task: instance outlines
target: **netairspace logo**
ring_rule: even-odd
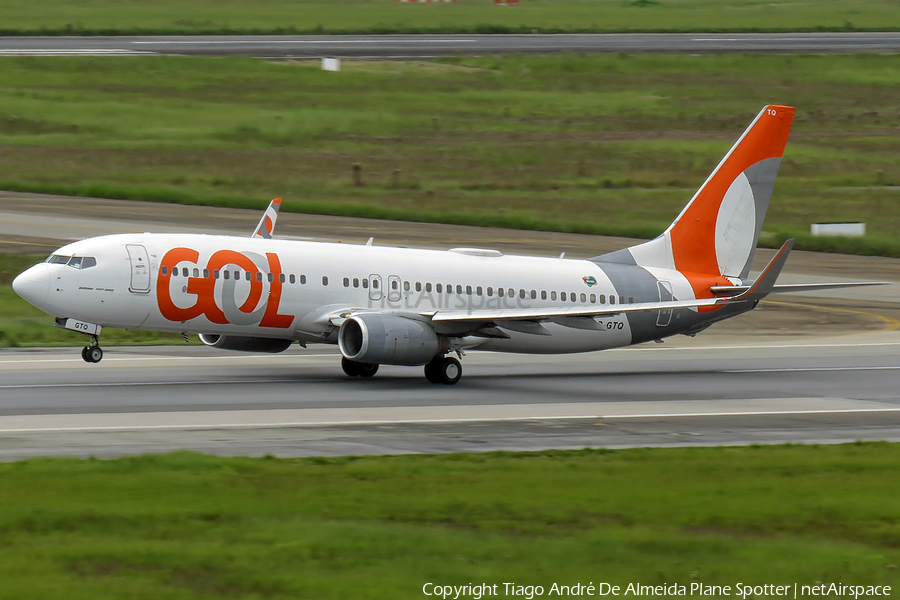
[[[522,598],[529,600],[542,596],[732,596],[744,598],[777,597],[799,598],[804,597],[825,597],[829,596],[849,598],[891,596],[891,586],[851,585],[840,583],[805,585],[795,583],[782,585],[771,584],[757,585],[738,583],[731,585],[709,585],[701,583],[649,585],[630,583],[626,586],[614,585],[605,582],[584,584],[564,584],[554,583],[549,586],[520,584],[507,582],[496,584],[489,583],[458,585],[443,585],[429,582],[423,586],[422,591],[425,596],[456,600],[466,599],[479,600],[483,598],[503,596]]]

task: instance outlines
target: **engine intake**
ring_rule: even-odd
[[[339,348],[344,357],[353,361],[365,363],[404,365],[422,365],[429,362],[442,351],[446,341],[439,337],[428,324],[407,318],[372,314],[363,314],[350,317],[341,325],[338,337]]]
[[[206,345],[222,349],[236,351],[266,353],[278,353],[287,350],[293,342],[293,340],[270,338],[238,336],[226,336],[211,334],[200,334],[199,339]]]

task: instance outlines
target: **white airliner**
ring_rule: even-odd
[[[381,365],[424,365],[427,381],[454,385],[461,377],[460,359],[466,349],[521,353],[573,353],[627,346],[680,334],[694,335],[716,322],[752,310],[768,293],[804,291],[878,283],[775,285],[794,241],[788,241],[755,280],[749,280],[749,270],[794,115],[793,107],[766,105],[667,230],[651,241],[587,260],[502,255],[496,250],[461,248],[444,251],[381,247],[271,239],[281,199],[272,202],[252,237],[181,234],[119,234],[86,239],[64,246],[14,279],[13,288],[22,298],[56,318],[56,326],[88,334],[91,340],[81,353],[86,362],[99,363],[103,354],[97,340],[102,327],[198,333],[205,344],[224,349],[255,352],[281,352],[295,342],[338,344],[346,375],[371,377]]]

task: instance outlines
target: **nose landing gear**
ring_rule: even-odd
[[[90,344],[82,349],[81,354],[84,361],[91,363],[99,363],[103,357],[103,350],[99,345],[99,341],[97,335],[92,335]]]

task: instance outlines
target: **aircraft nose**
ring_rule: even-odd
[[[46,302],[48,297],[50,284],[50,274],[47,265],[42,263],[34,266],[28,269],[19,275],[13,280],[12,285],[14,290],[18,295],[31,304],[39,308],[43,306]]]

